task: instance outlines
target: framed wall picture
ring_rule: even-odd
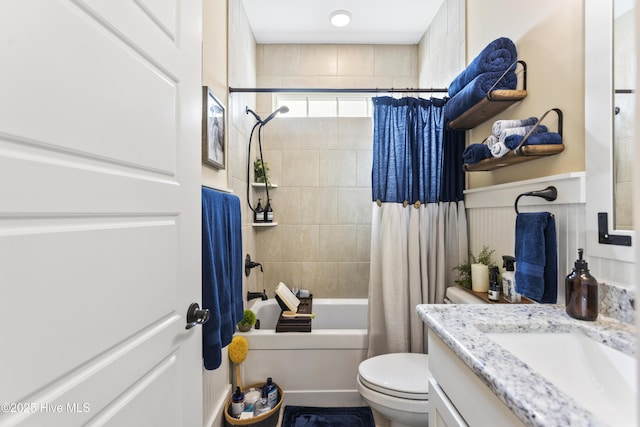
[[[225,148],[226,120],[225,107],[214,95],[212,90],[208,87],[204,85],[203,90],[203,130],[202,134],[203,138],[202,145],[202,161],[207,164],[219,169],[225,169]]]

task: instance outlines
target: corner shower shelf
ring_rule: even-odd
[[[255,182],[253,182],[251,183],[252,187],[260,189],[260,188],[264,188],[265,184],[263,183]],[[274,188],[278,188],[278,185],[276,184],[271,183],[270,187],[269,187],[270,189]]]
[[[271,223],[266,222],[260,223],[255,222],[251,224],[254,226],[252,227],[274,227],[278,225],[278,223],[276,222],[269,222]]]
[[[487,96],[456,118],[448,122],[447,127],[454,130],[469,130],[504,110],[515,103],[520,101],[525,98],[527,94],[527,90],[495,90],[486,95]]]

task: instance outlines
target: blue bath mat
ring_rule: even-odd
[[[375,427],[374,419],[371,411],[369,407],[334,407],[330,408],[299,406],[285,406],[283,418],[282,427]]]

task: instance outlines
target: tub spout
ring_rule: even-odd
[[[251,301],[252,299],[261,298],[263,301],[268,299],[267,295],[266,294],[266,290],[263,290],[263,292],[254,292],[248,291],[247,294],[247,301]]]

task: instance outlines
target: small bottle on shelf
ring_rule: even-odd
[[[254,211],[254,222],[256,223],[260,223],[264,222],[265,218],[264,210],[261,204],[261,199],[258,199],[258,202]]]
[[[267,204],[264,210],[264,221],[269,223],[273,222],[273,210],[270,203],[270,199],[268,199]]]

